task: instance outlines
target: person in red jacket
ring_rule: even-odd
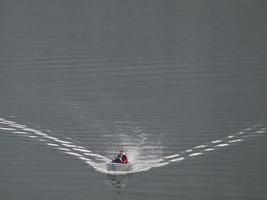
[[[112,162],[119,163],[127,164],[128,162],[128,160],[127,155],[122,151],[124,150],[120,150],[119,153],[116,158],[112,160]]]

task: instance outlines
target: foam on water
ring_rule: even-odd
[[[221,140],[216,140],[214,141],[210,142],[213,144],[214,144],[222,142]]]
[[[84,152],[88,153],[92,151],[88,150],[87,150],[83,148],[71,148],[76,151]]]
[[[63,146],[74,148],[78,146],[71,144],[62,143]]]
[[[184,160],[184,157],[179,157],[181,158],[178,158],[170,160],[170,162],[176,162]]]
[[[1,130],[9,130],[10,131],[15,130],[17,129],[11,128],[0,127]]]
[[[237,139],[228,141],[230,143],[234,143],[243,141],[243,139]]]
[[[66,151],[68,152],[63,152],[66,154],[73,155],[78,157],[82,157],[84,156],[78,153],[72,152]]]
[[[46,143],[46,145],[50,146],[54,146],[58,147],[60,145],[53,143]]]
[[[71,150],[63,147],[59,147],[58,149],[64,151],[71,151]]]
[[[222,147],[230,145],[225,143],[223,144],[216,145],[216,147]]]
[[[201,155],[204,153],[198,152],[190,154],[189,153],[189,157]]]
[[[262,125],[255,125],[251,127],[235,133],[220,139],[211,141],[211,142],[200,145],[195,146],[193,149],[185,150],[181,151],[180,155],[182,156],[183,160],[192,157],[198,156],[216,150],[229,146],[235,143],[241,142],[250,137],[256,136],[256,134],[263,134],[267,132],[265,127],[262,127]],[[170,162],[180,161],[179,157],[176,159],[172,159],[172,155],[168,156],[163,157]]]
[[[163,156],[162,146],[159,141],[150,141],[154,138],[143,131],[141,127],[134,124],[128,121],[117,121],[111,133],[106,133],[103,137],[107,137],[111,140],[109,142],[115,145],[104,145],[107,147],[105,155],[98,154],[79,144],[71,138],[69,137],[56,137],[35,129],[31,128],[26,125],[19,124],[13,121],[7,120],[0,118],[0,124],[2,124],[0,128],[0,134],[3,133],[15,134],[19,136],[31,138],[36,141],[58,150],[66,155],[72,156],[95,169],[97,171],[104,173],[116,175],[135,173],[149,170],[153,168],[166,166],[171,163],[180,162],[184,160],[203,155],[209,152],[223,148],[246,140],[247,139],[267,132],[265,128],[260,125],[256,125],[237,132],[223,138],[212,141],[204,144],[200,144],[188,149],[169,155]],[[130,162],[133,163],[133,170],[126,172],[112,172],[106,170],[106,162],[110,161],[111,159],[118,150],[118,146],[126,150]]]
[[[15,131],[12,133],[21,134],[29,134],[27,132],[23,131]]]
[[[213,148],[210,148],[202,150],[208,152],[209,151],[213,151],[215,149]]]
[[[167,159],[177,157],[179,156],[179,154],[175,154],[175,155],[166,156],[163,158]]]
[[[194,147],[195,149],[204,148],[207,146],[205,145],[199,145]]]
[[[194,151],[191,149],[187,149],[189,150],[185,150],[181,153],[186,153]]]

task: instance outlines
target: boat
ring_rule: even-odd
[[[107,171],[113,171],[124,172],[129,171],[133,169],[133,164],[131,163],[123,164],[125,163],[116,163],[109,161],[111,162],[107,162],[106,165]]]

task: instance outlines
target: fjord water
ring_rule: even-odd
[[[200,199],[267,199],[267,164],[266,160],[267,146],[267,77],[267,3],[262,1],[84,1],[0,1],[0,94],[0,199]],[[115,175],[106,172],[104,165],[120,148],[124,148],[135,165],[134,170],[128,175]]]

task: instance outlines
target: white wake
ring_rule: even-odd
[[[106,132],[103,136],[104,138],[108,138],[109,143],[115,145],[106,145],[107,148],[104,156],[93,152],[89,149],[78,143],[73,139],[61,136],[53,136],[25,125],[16,123],[16,122],[0,118],[0,134],[15,134],[23,137],[27,137],[40,142],[65,154],[76,158],[89,165],[97,171],[108,174],[126,174],[147,171],[153,168],[165,166],[171,163],[180,162],[184,160],[205,154],[211,151],[217,150],[243,141],[251,137],[266,133],[266,128],[261,125],[255,125],[222,138],[204,143],[171,155],[163,155],[162,147],[159,141],[154,141],[152,135],[144,132],[140,126],[128,121],[115,122],[113,128],[110,132]],[[105,163],[109,161],[115,155],[119,148],[125,149],[128,155],[130,163],[133,163],[133,170],[126,172],[115,172],[107,171]]]

